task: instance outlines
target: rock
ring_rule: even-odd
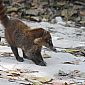
[[[61,16],[65,16],[63,17],[68,18],[68,20],[72,17],[70,16],[74,16],[72,15],[78,12],[77,11],[72,9],[72,8],[68,9],[63,9],[61,12]]]
[[[18,12],[19,8],[14,7],[10,7],[7,9],[7,13],[16,12]]]
[[[66,4],[66,1],[61,1],[56,3],[58,4],[56,5],[63,6]]]
[[[11,12],[10,16],[11,14],[11,17],[18,18],[18,14],[15,12]]]
[[[85,26],[85,8],[81,8],[79,11],[80,15],[80,19],[81,18],[79,22],[79,23],[81,26]]]
[[[41,22],[41,18],[37,16],[24,16],[25,18],[31,21],[40,22]]]
[[[26,0],[14,0],[11,2],[22,3]]]
[[[26,10],[26,14],[29,15],[37,16],[39,13],[40,12],[36,9],[28,9],[30,10]]]
[[[85,26],[85,18],[84,20],[85,14],[85,6],[84,2],[85,2],[84,0],[77,1],[79,0],[72,1],[74,0],[65,1],[67,0],[62,0],[58,1],[60,0],[56,1],[55,0],[51,1],[53,0],[48,1],[34,0],[36,1],[32,0],[34,1],[30,0],[17,0],[19,1],[15,0],[11,0],[13,1],[8,0],[4,0],[5,3],[6,1],[6,4],[10,3],[10,5],[7,5],[7,13],[13,17],[22,18],[29,19],[33,21],[46,21],[54,23],[56,23],[55,20],[52,19],[55,19],[56,16],[61,16],[65,18],[63,18],[66,22],[70,20],[76,22],[76,27]],[[39,20],[37,17],[37,19],[33,16],[39,17]],[[80,11],[80,14],[77,12]],[[14,14],[14,12],[16,13],[18,14]],[[32,16],[31,18],[28,16]]]
[[[81,16],[85,16],[85,9],[81,10],[80,9],[80,14]]]
[[[73,3],[77,5],[81,5],[85,6],[85,0],[78,0],[80,1],[76,1]]]
[[[85,27],[85,21],[80,21],[80,25]]]

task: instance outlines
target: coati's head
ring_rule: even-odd
[[[42,37],[38,38],[35,39],[34,42],[36,44],[47,47],[48,48],[49,48],[54,51],[56,50],[53,45],[52,40],[52,38],[50,32],[49,32],[45,30],[44,31]]]

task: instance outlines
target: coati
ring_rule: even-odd
[[[55,50],[53,46],[52,40],[51,36],[49,32],[42,28],[31,29],[31,28],[26,25],[18,19],[10,18],[7,17],[5,5],[4,7],[2,0],[0,0],[0,19],[2,24],[5,28],[5,37],[11,48],[16,58],[19,62],[23,62],[24,60],[23,58],[19,56],[18,51],[17,47],[18,48],[21,48],[23,53],[23,57],[28,59],[32,60],[35,64],[43,66],[46,66],[46,64],[43,59],[41,54],[41,50],[42,46],[45,46],[53,50]]]

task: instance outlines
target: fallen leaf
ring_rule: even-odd
[[[79,65],[80,61],[81,60],[77,60],[73,61],[67,61],[62,64],[70,64]]]
[[[28,83],[20,83],[20,85],[32,85],[34,84]]]
[[[67,61],[62,64],[75,64],[73,62]]]
[[[34,77],[34,80],[36,80],[42,83],[44,83],[52,81],[52,79],[47,77]]]
[[[67,49],[63,51],[70,53],[75,52],[79,52],[81,50],[71,49]]]
[[[52,57],[47,54],[43,54],[43,58],[50,58]]]
[[[10,74],[16,75],[21,73],[19,72],[21,71],[14,70],[8,70],[10,71],[6,71]]]
[[[9,56],[13,57],[12,56],[13,53],[11,52],[7,53],[9,52],[4,52],[0,54],[2,55],[1,56],[9,57]]]
[[[33,85],[44,85],[42,83],[38,82],[33,82]]]
[[[59,70],[58,75],[61,76],[67,76],[68,74],[61,70]]]

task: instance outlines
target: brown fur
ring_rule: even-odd
[[[22,49],[23,53],[23,57],[29,59],[30,59],[36,63],[34,64],[36,64],[40,65],[45,66],[46,64],[43,59],[41,53],[41,49],[43,45],[51,49],[53,49],[53,46],[51,36],[49,32],[41,28],[32,29],[19,20],[17,19],[9,19],[5,13],[5,9],[4,11],[5,8],[0,0],[0,19],[2,24],[4,25],[5,29],[5,35],[6,39],[10,46],[17,60],[21,62],[23,61],[23,58],[20,57],[18,53],[18,49],[17,49],[18,47]]]

